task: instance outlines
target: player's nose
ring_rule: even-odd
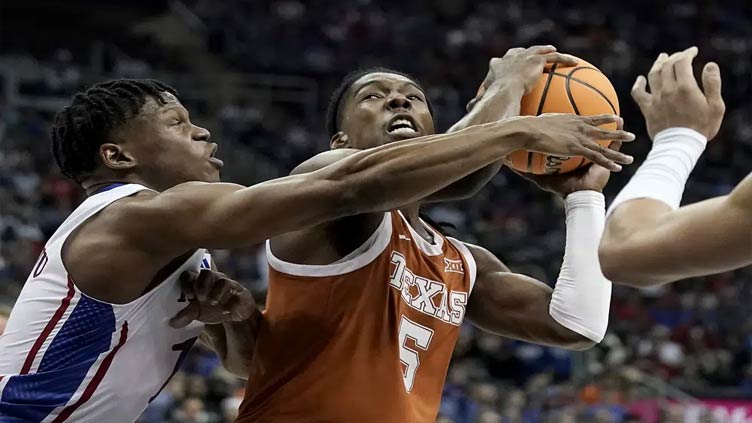
[[[194,125],[193,130],[194,128],[193,133],[192,135],[194,140],[201,141],[207,141],[211,138],[211,134],[209,130],[205,128],[198,126]]]
[[[405,109],[411,109],[411,103],[409,99],[405,96],[401,94],[395,94],[387,101],[387,109],[396,109],[400,108]]]

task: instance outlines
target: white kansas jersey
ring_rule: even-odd
[[[169,326],[169,320],[187,305],[181,294],[178,278],[183,271],[210,267],[210,258],[205,250],[198,250],[160,285],[136,300],[127,304],[110,304],[91,298],[80,291],[64,267],[61,257],[62,247],[68,235],[85,221],[115,201],[148,188],[133,184],[111,186],[88,198],[71,214],[50,239],[25,284],[13,309],[4,334],[0,338],[0,423],[101,422],[125,423],[133,422],[164,387],[176,371],[201,332],[203,324],[196,322],[181,330]]]

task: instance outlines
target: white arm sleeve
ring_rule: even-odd
[[[664,202],[673,209],[677,209],[680,205],[686,183],[691,172],[706,147],[707,141],[706,137],[693,129],[676,127],[663,130],[656,135],[652,148],[643,164],[639,168],[628,183],[615,198],[608,210],[607,217],[620,205],[628,201],[640,198],[648,198]]]
[[[605,202],[602,194],[595,191],[578,191],[566,196],[566,243],[563,264],[552,295],[549,312],[553,319],[563,326],[595,342],[601,342],[607,329],[611,296],[612,283],[603,276],[599,263],[598,248],[605,223]]]

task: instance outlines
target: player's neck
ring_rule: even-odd
[[[105,177],[89,178],[81,182],[81,185],[85,191],[87,196],[93,195],[110,185],[117,184],[138,184],[160,191],[137,176],[130,175],[126,177]]]
[[[433,233],[430,232],[421,221],[419,216],[420,214],[420,208],[419,204],[414,206],[407,207],[400,210],[405,217],[409,225],[423,238],[427,241],[432,243],[435,241],[434,238]]]

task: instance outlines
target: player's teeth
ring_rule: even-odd
[[[406,127],[399,127],[401,128],[394,129],[389,132],[392,134],[413,134],[417,132],[412,128]]]

